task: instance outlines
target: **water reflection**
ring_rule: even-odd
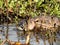
[[[18,41],[16,30],[16,25],[14,23],[13,25],[9,25],[9,31],[8,36],[9,34],[8,38],[13,41]],[[44,41],[41,39],[40,38],[39,43],[35,41],[37,40],[35,38],[32,34],[31,36],[31,40],[30,41],[31,45],[44,45]],[[3,34],[7,33],[5,32],[7,29],[6,24],[3,29],[4,33],[0,32],[0,36],[2,39],[3,41],[5,38],[5,36]],[[25,43],[25,38],[22,36],[18,37],[21,39],[19,40],[21,43]],[[60,45],[60,41],[57,40],[56,44],[54,41],[54,45]],[[46,45],[49,45],[48,41],[46,39],[45,43],[46,41]],[[2,25],[0,25],[0,30],[2,30]],[[60,39],[59,38],[59,40],[60,40]]]

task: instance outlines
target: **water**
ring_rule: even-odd
[[[9,25],[9,31],[8,35],[10,36],[8,36],[9,40],[16,41],[18,41],[16,30],[16,25],[14,23],[13,25]],[[36,41],[34,36],[31,36],[31,40],[30,41],[31,45],[44,45],[44,41],[41,39],[40,38],[39,43],[37,42]],[[59,39],[58,37],[56,44],[54,41],[54,45],[60,45],[60,37],[59,35],[56,36],[59,37]],[[20,41],[21,43],[25,43],[24,37],[20,37]],[[2,33],[0,31],[0,36],[2,39],[3,41],[5,38],[5,36],[1,34],[4,34]],[[5,31],[7,30],[7,28],[5,24],[3,31]],[[46,39],[45,43],[46,41],[46,45],[49,45],[48,41]],[[0,25],[0,30],[1,30],[3,25]],[[4,32],[5,35],[6,32]],[[5,45],[7,45],[6,43]]]

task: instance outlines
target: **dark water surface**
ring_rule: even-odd
[[[9,25],[9,33],[7,34],[9,34],[8,38],[13,41],[18,41],[18,39],[16,31],[16,25],[14,23],[13,25]],[[38,40],[40,41],[39,44],[38,43],[38,41],[37,43],[34,36],[30,36],[32,37],[30,41],[31,45],[40,45],[44,45],[44,41],[42,39]],[[54,45],[60,45],[60,36],[58,35],[57,34],[58,39],[57,37],[57,42],[55,43],[54,41]],[[0,30],[2,29],[4,31],[8,30],[7,29],[6,25],[0,25]],[[2,33],[0,32],[0,36],[2,39],[3,41],[5,38],[4,34],[7,32]],[[20,39],[21,43],[25,43],[24,37],[20,37]],[[49,45],[48,41],[46,39],[46,45]],[[1,28],[4,26],[4,29]],[[5,45],[7,45],[6,43]]]

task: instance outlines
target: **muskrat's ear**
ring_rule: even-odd
[[[26,14],[25,19],[28,19],[32,17],[28,15],[27,15]]]

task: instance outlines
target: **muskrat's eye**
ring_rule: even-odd
[[[53,25],[56,26],[56,23]]]
[[[40,20],[36,19],[35,22],[38,22]]]
[[[38,22],[39,20],[39,18],[37,18],[33,21]]]
[[[39,20],[35,21],[38,22],[38,21]]]

